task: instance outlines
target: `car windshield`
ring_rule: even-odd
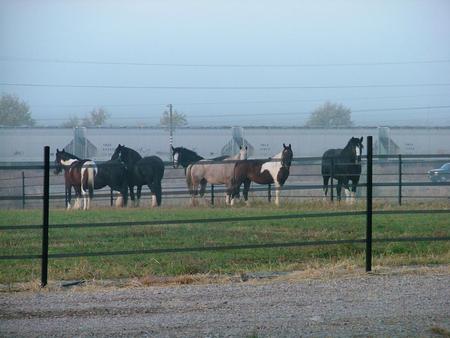
[[[450,163],[447,163],[443,165],[441,165],[443,166],[439,169],[450,170]]]

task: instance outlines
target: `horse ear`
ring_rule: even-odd
[[[291,149],[291,144],[289,144],[289,149]]]
[[[360,140],[361,144],[363,141],[363,137],[361,137]]]
[[[283,147],[286,148],[287,148],[285,144],[286,143],[283,143]]]

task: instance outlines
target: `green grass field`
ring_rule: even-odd
[[[326,203],[304,204],[291,204],[278,208],[261,203],[249,207],[223,208],[219,207],[140,209],[99,209],[86,212],[78,211],[51,210],[50,224],[88,223],[93,226],[81,228],[72,227],[49,230],[50,254],[66,253],[107,252],[126,250],[215,246],[234,244],[246,244],[348,239],[365,239],[365,215],[340,217],[304,218],[281,220],[223,222],[198,224],[194,223],[166,225],[148,225],[113,227],[96,227],[92,224],[104,222],[195,219],[203,219],[225,217],[242,217],[297,214],[321,211],[328,212],[350,210],[348,206],[338,206]],[[337,264],[342,261],[364,267],[365,244],[341,244],[337,245],[194,252],[93,257],[56,258],[49,260],[49,280],[89,279],[104,279],[138,277],[153,275],[170,276],[200,273],[229,274],[258,271],[289,271]],[[449,214],[404,214],[400,215],[375,215],[373,221],[374,238],[410,237],[441,237],[450,236]],[[450,241],[426,242],[374,243],[374,265],[446,264],[450,262]],[[41,210],[0,210],[0,217],[0,255],[40,255],[42,230],[24,230],[2,231],[1,227],[11,225],[40,224],[42,220]],[[35,259],[21,260],[0,260],[0,284],[40,279],[40,259]],[[390,205],[380,205],[375,209],[392,209]],[[364,209],[364,205],[358,205],[351,210]],[[423,204],[409,207],[424,209]],[[441,205],[436,209],[443,209],[449,206]]]

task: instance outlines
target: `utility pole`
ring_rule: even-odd
[[[169,159],[172,160],[172,155],[173,137],[173,119],[172,108],[172,104],[170,104],[168,105],[169,109],[169,155]]]

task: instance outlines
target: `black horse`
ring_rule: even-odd
[[[185,170],[185,174],[187,168],[189,165],[205,159],[205,158],[199,155],[195,151],[182,147],[175,147],[171,146],[173,163],[173,167],[176,169],[181,165]],[[218,156],[210,160],[213,161],[221,161],[227,158],[229,156]]]
[[[160,206],[162,198],[162,189],[161,182],[164,175],[164,163],[158,156],[151,156],[142,158],[138,152],[132,149],[119,144],[115,150],[111,158],[112,160],[116,159],[123,163],[127,169],[127,179],[131,200],[137,205],[139,205],[141,194],[142,186],[147,184],[152,194],[152,206]],[[135,202],[134,186],[137,186],[136,195],[137,199]]]
[[[96,177],[95,175],[94,189],[100,189],[108,185],[112,190],[117,191],[120,193],[123,199],[123,205],[126,206],[128,201],[128,190],[127,171],[125,165],[117,159],[115,160],[111,160],[100,163],[97,164],[98,170]]]
[[[359,138],[351,137],[344,149],[330,149],[325,152],[322,157],[322,163],[321,172],[323,177],[323,181],[325,196],[327,196],[328,190],[328,182],[330,178],[336,179],[337,181],[336,191],[338,200],[341,201],[341,191],[342,185],[345,189],[350,190],[350,194],[354,196],[356,192],[356,188],[360,178],[361,170],[361,157],[363,146],[363,137]],[[352,182],[350,187],[349,182]]]

